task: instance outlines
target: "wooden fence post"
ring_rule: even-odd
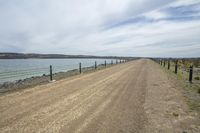
[[[189,82],[192,83],[193,75],[193,66],[191,64],[189,72]]]
[[[111,65],[113,65],[113,60],[111,60]]]
[[[164,66],[165,68],[165,63],[166,63],[164,59]]]
[[[53,80],[52,75],[52,65],[50,65],[50,81],[52,81]]]
[[[161,61],[161,67],[162,65],[162,59]]]
[[[177,74],[178,68],[178,59],[175,63],[175,74]]]
[[[82,73],[81,63],[79,63],[79,72]]]
[[[168,60],[168,71],[170,68],[170,60]]]
[[[95,60],[95,69],[97,69],[97,62]]]
[[[105,64],[104,64],[106,68],[106,59],[105,61]]]
[[[118,64],[118,61],[116,59],[116,64]]]

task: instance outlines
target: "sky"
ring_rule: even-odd
[[[53,54],[87,55],[110,56],[164,57],[200,57],[200,0],[0,0],[0,52],[36,53]]]

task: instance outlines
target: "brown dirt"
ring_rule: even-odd
[[[95,133],[93,132],[105,133],[116,133],[153,132],[165,132],[169,133],[176,132],[198,132],[200,128],[199,118],[196,112],[190,112],[181,94],[173,83],[167,77],[166,73],[155,63],[149,60],[138,60],[118,65],[92,73],[79,75],[70,78],[24,90],[0,96],[0,132],[29,132],[27,133],[36,132],[61,132],[66,133],[77,132]]]

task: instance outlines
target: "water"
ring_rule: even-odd
[[[107,63],[111,63],[111,59],[2,59],[4,60],[0,60],[0,83],[16,81],[16,80],[28,78],[35,76],[41,76],[44,74],[48,75],[49,73],[49,66],[52,65],[53,69],[53,73],[61,72],[65,72],[70,70],[77,69],[79,68],[79,64],[81,61],[82,67],[87,67],[94,66],[96,60],[97,64],[97,65],[102,64],[104,64],[105,60],[106,60]],[[117,60],[113,60],[114,63]]]

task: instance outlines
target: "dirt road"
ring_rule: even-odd
[[[195,118],[196,118],[197,114],[188,112],[188,108],[183,99],[181,94],[170,81],[167,76],[159,66],[150,60],[138,60],[118,65],[92,73],[75,76],[70,78],[40,86],[0,96],[0,132],[4,133],[5,132],[25,132],[29,133],[34,132],[49,132],[53,133],[57,132],[70,133],[76,132],[95,133],[111,133],[158,132],[180,132],[187,131],[198,132],[199,126]]]

